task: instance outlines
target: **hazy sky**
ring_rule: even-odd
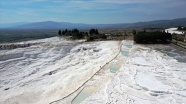
[[[0,0],[0,23],[2,24],[7,23],[22,22],[26,22],[49,21],[67,22],[80,23],[100,24],[114,23],[129,23],[134,22],[154,20],[163,19],[172,19],[177,18],[186,17],[186,0]]]

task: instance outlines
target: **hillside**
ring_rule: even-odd
[[[186,18],[177,18],[179,19],[167,20],[158,20],[145,22],[131,23],[112,24],[91,24],[75,23],[63,22],[45,21],[41,22],[27,23],[21,25],[21,23],[16,23],[19,25],[15,25],[15,23],[11,26],[11,24],[0,24],[1,29],[2,27],[8,29],[67,29],[78,28],[82,29],[99,28],[167,28],[177,26],[186,26]]]

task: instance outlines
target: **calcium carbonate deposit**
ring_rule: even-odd
[[[30,47],[24,48],[19,48],[11,50],[1,50],[0,55],[0,104],[46,104],[64,97],[75,90],[80,86],[98,70],[100,66],[104,64],[112,58],[118,51],[119,42],[96,42],[84,43],[76,41],[57,41],[53,42],[46,42],[39,45],[35,45]]]
[[[178,60],[176,60],[176,55],[175,57],[171,57],[164,52],[164,53],[161,52],[153,49],[152,46],[149,48],[145,46],[135,45],[133,45],[133,47],[122,66],[112,79],[110,80],[105,84],[95,93],[91,96],[82,102],[81,104],[186,104],[186,63],[182,61],[183,62],[178,62]],[[173,47],[169,47],[169,52],[173,52],[171,48],[175,48]],[[183,57],[185,57],[186,55],[185,53]],[[175,53],[173,54],[177,54],[179,53]],[[168,46],[163,46],[166,47]],[[179,56],[178,54],[177,57]]]
[[[143,46],[134,44],[133,41],[99,41],[95,42],[69,41],[55,38],[46,39],[41,41],[37,40],[40,44],[29,46],[31,47],[19,48],[8,50],[0,50],[0,104],[186,104],[186,64],[184,60],[178,61],[177,58],[181,54],[171,50],[172,53],[177,54],[175,57],[169,55],[163,48],[159,49],[153,46]],[[184,51],[180,57],[185,57]],[[170,48],[174,48],[171,45]]]

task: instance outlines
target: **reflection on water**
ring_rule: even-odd
[[[116,73],[119,69],[120,68],[119,65],[112,64],[114,65],[110,65],[110,72],[112,73]]]
[[[72,104],[79,104],[88,97],[92,95],[96,90],[93,86],[88,86],[90,87],[85,87],[75,98],[71,103]]]
[[[155,49],[171,57],[175,58],[178,62],[182,62],[186,63],[186,50],[181,49],[171,45],[163,47],[162,46],[158,47],[157,48],[157,45]]]
[[[171,57],[175,57],[180,56],[178,55],[180,54],[169,51],[159,50],[162,52],[166,54]]]
[[[121,51],[121,54],[125,56],[128,56],[129,52],[127,51]]]
[[[128,48],[132,48],[132,45],[124,45]]]

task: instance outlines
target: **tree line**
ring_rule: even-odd
[[[152,44],[161,43],[165,44],[166,43],[170,43],[172,40],[172,35],[169,33],[163,32],[165,31],[161,32],[158,31],[154,32],[150,32],[142,31],[144,32],[140,32],[134,35],[134,40],[136,43],[147,44]]]
[[[61,36],[72,36],[73,39],[81,39],[85,37],[85,36],[89,34],[86,32],[79,32],[79,30],[78,29],[74,29],[70,30],[66,29],[62,31],[60,30],[58,31],[58,35]]]
[[[186,27],[180,26],[179,25],[177,30],[182,31],[186,31]]]
[[[88,41],[96,39],[100,39],[101,37],[101,39],[105,38],[106,40],[106,35],[105,37],[102,33],[101,35],[97,29],[91,29],[87,32],[81,32],[77,29],[74,29],[70,30],[66,29],[64,30],[59,30],[58,33],[59,36],[71,36],[73,40],[74,39],[82,39],[86,38]]]

